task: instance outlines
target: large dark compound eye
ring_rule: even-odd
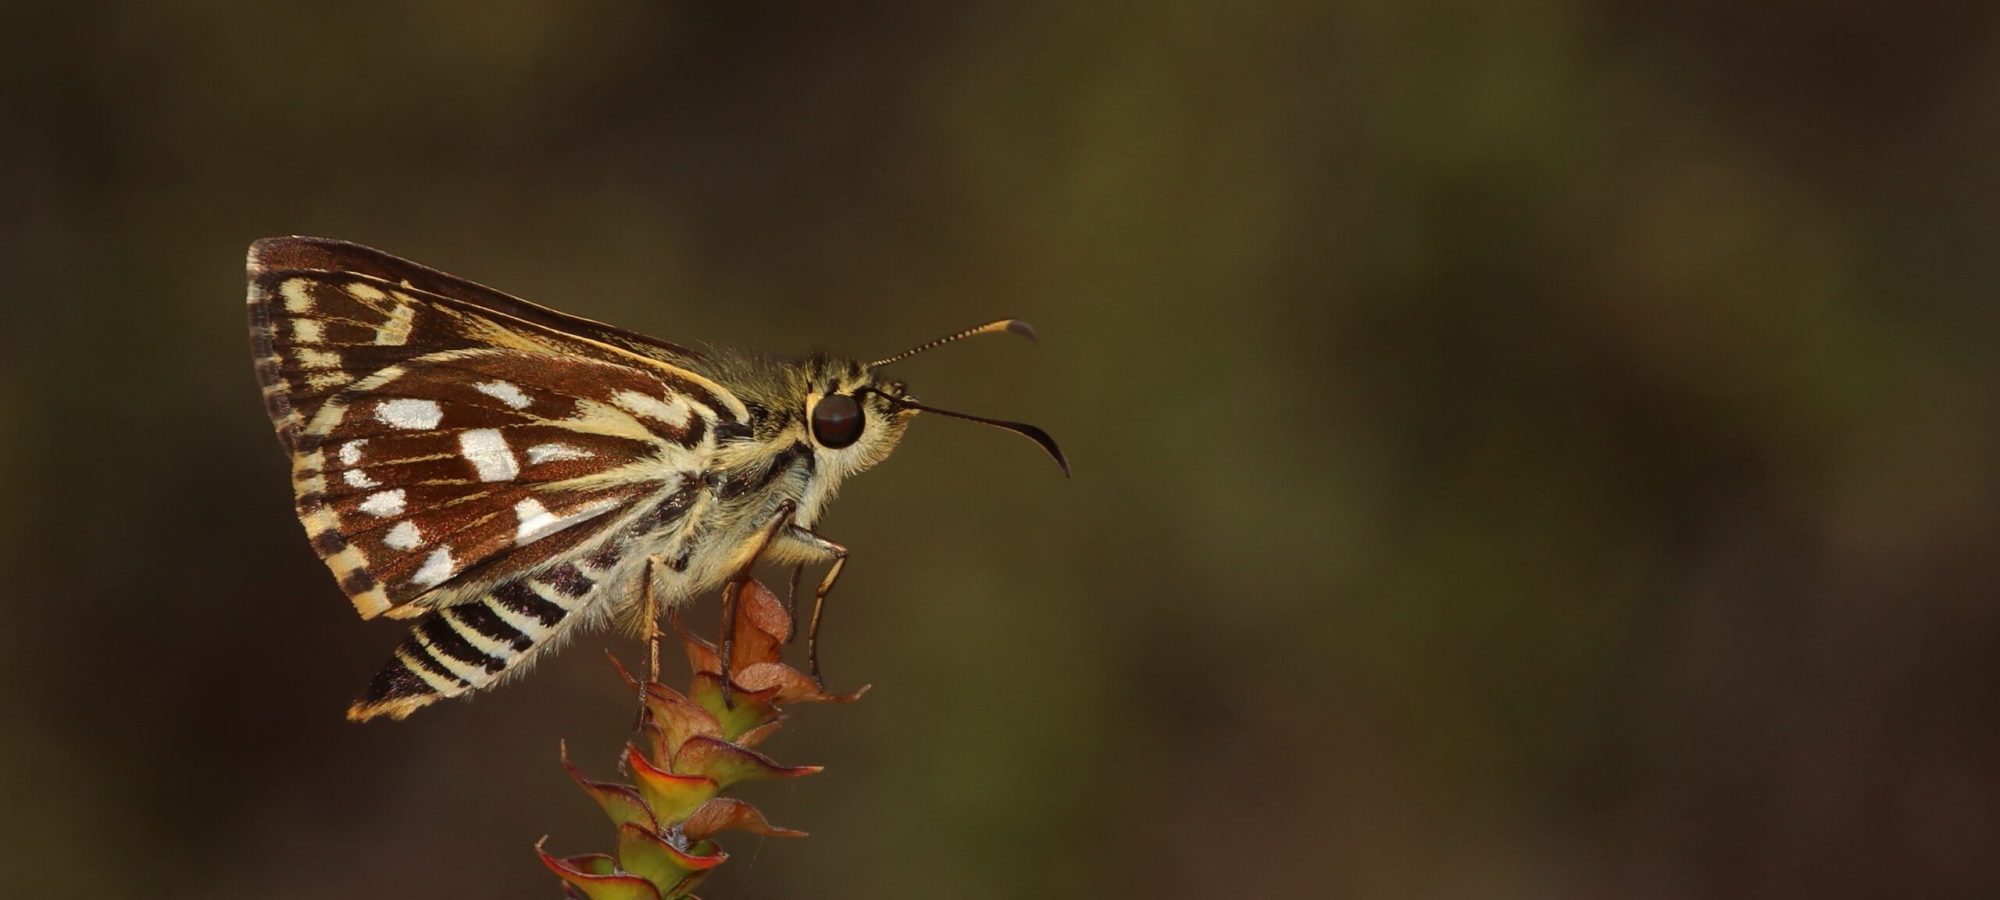
[[[863,432],[864,417],[861,405],[850,395],[830,394],[822,398],[814,408],[811,423],[814,436],[818,443],[830,449],[840,449],[853,444]]]

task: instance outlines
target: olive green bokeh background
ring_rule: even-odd
[[[554,763],[559,738],[605,775],[630,710],[601,653],[633,642],[590,635],[516,685],[397,724],[348,725],[339,715],[401,633],[355,619],[291,519],[285,464],[260,413],[243,331],[241,253],[253,237],[302,232],[359,240],[567,310],[685,342],[878,355],[999,314],[1034,321],[1041,345],[988,339],[908,362],[901,373],[926,400],[1048,427],[1076,461],[1069,481],[1015,437],[923,419],[890,463],[850,484],[823,529],[857,551],[827,625],[833,686],[878,685],[857,707],[804,710],[771,751],[828,773],[746,793],[806,842],[736,840],[709,897],[1740,897],[1982,894],[2000,885],[2000,649],[1995,217],[2000,190],[2000,25],[1982,4],[1511,3],[834,5],[575,3],[276,6],[217,2],[9,5],[0,15],[0,562],[8,576],[0,641],[0,859],[20,896],[553,897],[528,848],[605,849],[610,834]]]

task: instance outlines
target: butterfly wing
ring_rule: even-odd
[[[350,716],[402,715],[433,700],[485,686],[553,640],[583,610],[629,581],[632,545],[659,546],[662,537],[696,519],[715,441],[748,419],[743,405],[725,389],[673,360],[694,360],[669,345],[625,340],[620,334],[352,244],[276,238],[253,246],[249,265],[251,329],[267,410],[291,458],[296,507],[312,544],[362,615],[423,616]]]
[[[304,271],[364,276],[379,284],[400,285],[437,297],[446,298],[521,322],[531,323],[554,334],[576,336],[683,365],[700,359],[700,355],[689,349],[610,325],[543,307],[491,288],[362,245],[324,238],[298,236],[262,239],[253,245],[250,254],[252,268],[273,272]]]
[[[363,615],[423,616],[350,716],[403,715],[429,702],[490,685],[575,624],[629,596],[643,548],[668,553],[700,519],[718,415],[638,369],[579,357],[489,349],[435,353],[384,369],[325,400],[300,435],[293,475],[300,516],[317,549]]]
[[[747,411],[724,387],[694,371],[702,358],[690,350],[590,320],[565,314],[367,247],[319,238],[285,237],[259,240],[248,251],[248,309],[253,353],[267,411],[286,449],[323,400],[360,378],[403,360],[438,351],[499,347],[596,358],[652,371],[738,423],[747,418]]]
[[[292,469],[296,506],[309,537],[364,617],[412,614],[406,607],[442,607],[591,542],[587,536],[609,534],[643,507],[703,481],[718,415],[638,369],[578,357],[489,349],[442,352],[384,368],[325,400],[297,439]]]

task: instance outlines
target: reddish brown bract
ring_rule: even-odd
[[[672,689],[650,676],[643,684],[620,668],[629,686],[642,695],[645,714],[625,757],[633,785],[589,781],[564,755],[563,765],[617,826],[617,852],[557,858],[536,847],[542,862],[568,885],[571,896],[603,900],[670,900],[686,896],[709,871],[729,858],[712,836],[728,829],[789,838],[805,833],[773,826],[752,805],[720,794],[740,782],[812,775],[819,767],[786,767],[749,748],[773,734],[782,722],[781,704],[853,701],[867,689],[840,696],[821,691],[807,675],[784,664],[781,651],[791,631],[790,616],[768,589],[753,581],[743,591],[732,662],[733,706],[723,702],[719,658],[714,647],[673,622],[695,674],[686,694]]]

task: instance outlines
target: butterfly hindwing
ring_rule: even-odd
[[[298,510],[311,539],[365,617],[420,601],[425,608],[449,604],[458,594],[532,568],[574,542],[552,540],[572,528],[595,533],[629,515],[647,495],[668,493],[701,476],[713,441],[714,411],[690,401],[646,372],[597,360],[489,348],[433,354],[383,369],[324,401],[302,431],[295,451],[294,482]]]

